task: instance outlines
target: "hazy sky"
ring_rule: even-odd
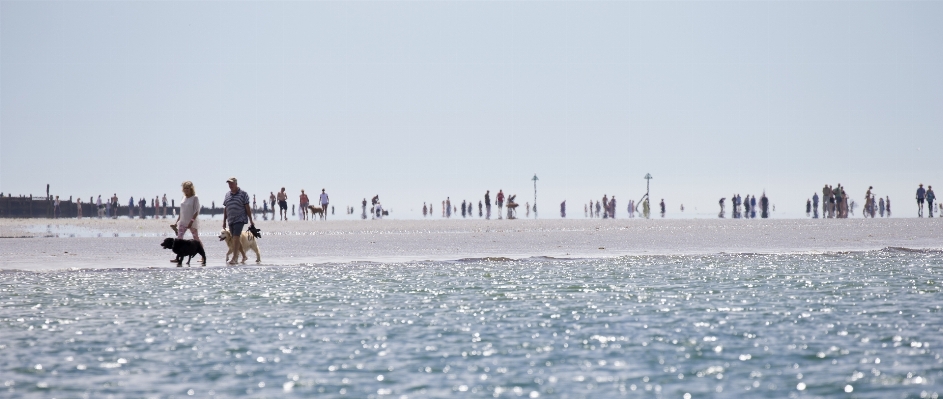
[[[285,185],[295,203],[299,189],[328,189],[335,206],[358,205],[361,198],[379,194],[397,217],[415,216],[424,201],[480,199],[486,189],[519,194],[521,202],[533,200],[532,177],[536,172],[542,216],[552,217],[563,199],[582,217],[582,203],[615,193],[623,209],[627,199],[644,195],[646,173],[652,173],[652,197],[665,199],[673,211],[683,202],[689,210],[716,212],[718,198],[767,192],[782,215],[800,216],[806,199],[826,183],[842,183],[860,204],[868,185],[893,199],[897,216],[915,215],[914,192],[918,183],[943,185],[943,2],[712,2],[475,2],[0,2],[0,13],[0,192],[38,195],[51,183],[53,194],[83,196],[118,194],[124,204],[130,196],[179,195],[180,181],[192,179],[203,202],[221,201],[228,176],[237,176],[249,194],[267,194]]]

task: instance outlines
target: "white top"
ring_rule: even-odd
[[[322,192],[320,195],[320,202],[321,204],[325,204],[329,203],[329,199],[327,194]]]
[[[189,223],[192,216],[200,211],[200,205],[198,197],[195,195],[189,198],[185,197],[181,200],[180,209],[180,220],[178,223],[178,229],[185,229]],[[199,229],[199,224],[198,213],[193,222],[192,228]]]

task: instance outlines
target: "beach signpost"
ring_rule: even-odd
[[[536,195],[537,194],[536,185],[538,178],[536,174],[535,173],[532,179],[531,179],[534,183],[534,202],[533,209],[535,217],[535,220],[537,217]]]

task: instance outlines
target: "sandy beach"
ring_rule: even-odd
[[[737,253],[793,253],[859,251],[896,247],[912,249],[943,249],[943,219],[909,219],[779,220],[646,220],[642,219],[602,220],[386,220],[306,222],[296,221],[262,221],[257,224],[264,234],[260,242],[263,265],[287,265],[353,262],[449,261],[475,258],[498,257],[514,259],[536,257],[584,258],[632,255],[655,255]],[[158,246],[163,237],[171,236],[170,220],[87,219],[77,220],[8,219],[0,222],[1,269],[52,270],[75,268],[166,267],[171,254]],[[211,266],[222,266],[226,247],[216,237],[222,225],[221,220],[202,220],[201,234]]]

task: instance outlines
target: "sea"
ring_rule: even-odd
[[[76,268],[69,270],[0,270],[0,396],[14,398],[138,398],[235,397],[402,398],[610,398],[615,397],[694,398],[937,398],[943,391],[943,251],[887,248],[869,251],[765,254],[639,255],[598,258],[477,258],[437,261],[322,263],[226,267]]]

